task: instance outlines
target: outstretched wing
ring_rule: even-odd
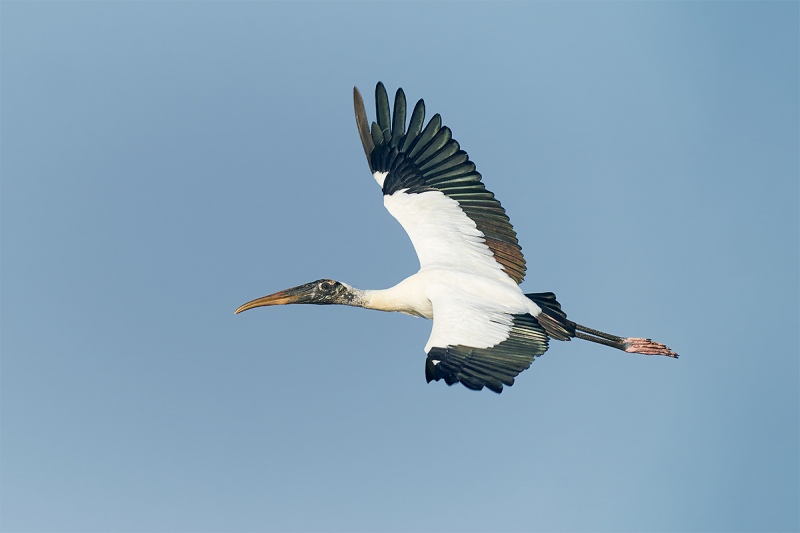
[[[502,392],[503,385],[512,386],[516,376],[529,367],[535,357],[542,355],[548,348],[548,337],[545,330],[533,316],[527,313],[513,314],[465,305],[465,303],[448,299],[444,302],[433,300],[434,324],[427,347],[426,376],[428,382],[443,379],[449,385],[459,382],[470,389],[481,390],[484,386],[497,393]]]
[[[377,121],[369,126],[363,101],[358,89],[354,87],[354,103],[357,126],[371,172],[383,190],[385,206],[407,231],[419,258],[421,268],[456,268],[520,284],[525,275],[526,265],[515,232],[504,209],[494,195],[484,187],[481,178],[467,154],[452,137],[451,130],[442,124],[440,114],[434,115],[424,127],[425,107],[423,100],[418,100],[406,128],[406,98],[401,88],[397,90],[392,115],[385,87],[379,82],[376,88],[376,103]]]

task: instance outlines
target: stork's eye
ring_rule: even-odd
[[[319,284],[320,291],[321,290],[327,292],[331,290],[333,287],[332,283],[328,281],[324,281]]]

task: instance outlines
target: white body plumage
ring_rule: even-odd
[[[503,270],[484,241],[484,235],[459,206],[458,202],[435,190],[409,194],[404,189],[384,197],[384,205],[403,227],[411,240],[420,262],[420,271],[387,290],[364,291],[365,307],[387,311],[396,311],[436,320],[425,348],[426,353],[433,347],[445,347],[449,345],[461,345],[479,348],[490,348],[507,339],[514,315],[527,313],[536,316],[542,311],[537,305],[525,296],[519,287]],[[385,176],[376,171],[373,175],[380,186]]]

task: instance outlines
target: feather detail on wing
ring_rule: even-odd
[[[494,271],[493,278],[500,271],[518,285],[523,279],[527,268],[514,230],[500,202],[484,186],[474,164],[453,138],[450,129],[442,125],[441,117],[436,113],[425,126],[425,106],[422,99],[416,103],[406,128],[406,98],[401,88],[397,91],[392,115],[387,94],[382,82],[376,88],[376,121],[369,125],[362,97],[354,87],[354,103],[357,127],[370,169],[384,192],[386,209],[406,228],[420,258],[421,269],[432,265],[449,267],[474,266],[477,259],[484,271]],[[437,218],[429,209],[443,209],[445,213]],[[450,249],[438,247],[444,241],[451,243]]]
[[[545,352],[548,347],[548,338],[544,329],[531,314],[505,315],[508,323],[502,325],[506,331],[503,340],[487,347],[480,343],[445,343],[440,340],[430,347],[426,361],[426,378],[428,382],[443,379],[449,386],[459,382],[466,387],[475,390],[481,390],[484,386],[497,393],[502,392],[503,385],[510,386],[514,384],[515,378],[518,374],[528,368],[534,359]],[[440,311],[435,309],[434,331],[431,336],[432,341],[439,321],[441,328],[447,328],[447,321],[460,320],[460,317],[441,315]],[[491,325],[493,318],[486,315],[484,327],[490,329],[498,329]]]

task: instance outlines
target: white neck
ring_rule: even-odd
[[[389,312],[399,312],[415,316],[432,319],[433,315],[431,303],[426,297],[410,287],[407,280],[391,288],[382,290],[366,290],[352,289],[356,295],[354,304],[364,308]]]

